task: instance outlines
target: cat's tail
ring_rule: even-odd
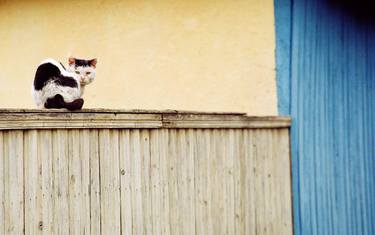
[[[58,94],[51,98],[49,98],[47,99],[44,105],[45,108],[50,109],[55,108],[59,109],[61,108],[65,108],[69,110],[78,110],[82,109],[82,108],[84,101],[82,98],[77,99],[71,102],[65,102],[63,98],[60,94]]]

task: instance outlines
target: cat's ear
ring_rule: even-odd
[[[69,65],[75,64],[75,58],[71,57],[69,57],[68,61]]]
[[[95,69],[96,67],[97,61],[96,57],[95,59],[90,60],[90,65],[94,67]]]

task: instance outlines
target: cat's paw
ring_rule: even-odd
[[[82,109],[84,102],[85,101],[81,98],[77,99],[72,102],[68,103],[65,104],[65,108],[67,108],[67,109],[72,111],[73,110],[78,110]]]

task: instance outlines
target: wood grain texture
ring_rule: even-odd
[[[4,110],[0,111],[0,130],[31,129],[81,129],[94,128],[99,129],[114,128],[211,128],[284,128],[290,126],[290,119],[286,117],[249,117],[243,114],[229,113],[213,113],[177,111],[175,112],[162,111],[156,112],[138,111],[104,110],[88,110],[80,112],[70,112],[58,110],[54,111],[36,110]]]
[[[106,234],[120,234],[120,186],[119,150],[119,145],[118,130],[103,129],[99,131],[99,145],[100,167],[100,181],[101,199],[100,197],[101,205],[101,233]]]
[[[70,231],[69,202],[69,151],[68,153],[69,145],[69,135],[70,133],[66,130],[54,130],[52,134],[53,146],[53,157],[52,157],[54,169],[53,172],[54,189],[53,196],[54,213],[53,226],[53,230],[55,234],[69,234]]]
[[[89,165],[90,177],[89,196],[90,204],[90,230],[91,234],[101,234],[101,200],[100,177],[100,168],[99,145],[99,132],[97,129],[89,130],[89,161],[90,167]]]
[[[0,185],[0,227],[5,233],[28,234],[225,234],[292,234],[289,134],[288,128],[182,128],[171,128],[120,128],[4,130],[0,132],[0,178],[4,183]],[[197,118],[189,115],[188,119]]]
[[[4,146],[4,195],[4,205],[5,209],[4,218],[5,234],[19,234],[23,233],[24,225],[24,181],[23,171],[24,166],[23,145],[23,131],[10,131],[8,132],[4,132],[3,136]]]
[[[5,186],[5,178],[6,180],[5,173],[5,160],[6,156],[4,139],[4,131],[0,131],[0,182],[4,182],[0,184],[0,233],[5,234]]]

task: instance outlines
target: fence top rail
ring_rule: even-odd
[[[288,117],[272,116],[248,116],[244,113],[236,112],[205,112],[189,111],[167,110],[127,110],[105,109],[85,109],[73,112],[64,110],[52,109],[48,110],[36,109],[0,109],[0,130],[25,129],[83,129],[88,128],[92,129],[111,128],[245,128],[289,128],[292,120]]]

